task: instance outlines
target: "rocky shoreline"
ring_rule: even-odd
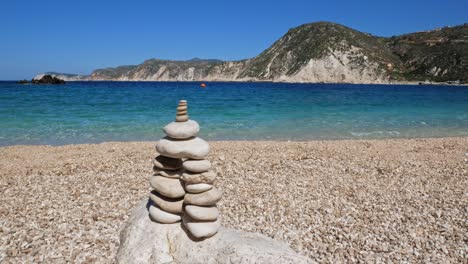
[[[466,238],[468,234],[466,227],[468,201],[467,197],[468,181],[468,137],[461,138],[287,142],[257,141],[209,142],[212,150],[208,156],[217,175],[216,187],[223,191],[223,198],[217,205],[220,211],[220,220],[223,226],[249,232],[256,232],[286,243],[296,252],[322,263],[342,261],[443,262],[462,263],[467,257]],[[119,244],[119,235],[132,209],[149,194],[151,188],[148,182],[153,172],[152,163],[155,153],[155,142],[108,142],[110,143],[57,146],[13,146],[0,148],[0,257],[1,263],[36,262],[87,262],[113,263]]]
[[[460,86],[468,86],[468,83],[464,82],[451,81],[443,82],[433,82],[411,81],[388,81],[384,80],[376,82],[368,81],[370,82],[316,82],[308,81],[286,80],[269,80],[245,79],[241,80],[237,79],[236,80],[228,79],[210,79],[188,80],[159,80],[137,79],[93,79],[86,76],[81,76],[77,77],[57,74],[52,76],[54,76],[67,82],[170,82],[188,82],[186,83],[195,82],[224,82],[231,83],[242,82],[265,83],[285,83],[308,84],[348,84],[363,85],[367,84],[384,85],[437,85]]]

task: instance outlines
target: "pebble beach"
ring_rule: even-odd
[[[468,137],[430,139],[354,140],[287,142],[283,141],[210,141],[211,150],[208,157],[217,176],[215,184],[224,194],[218,205],[223,226],[250,232],[257,232],[286,243],[295,251],[319,263],[376,262],[420,262],[466,263],[468,258]],[[113,263],[119,244],[119,234],[132,210],[141,201],[148,198],[151,189],[149,179],[153,173],[152,160],[157,154],[153,142],[106,142],[108,143],[55,146],[9,146],[0,148],[0,263]]]

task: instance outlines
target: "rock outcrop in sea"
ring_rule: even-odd
[[[28,83],[37,84],[65,84],[65,82],[64,80],[52,75],[46,74],[41,74],[32,79],[30,83],[26,80],[21,80],[16,83],[21,84],[30,84]]]

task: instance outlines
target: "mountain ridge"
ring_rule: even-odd
[[[356,83],[384,83],[407,82],[468,82],[468,24],[388,37],[379,37],[335,23],[320,21],[322,22],[309,23],[293,28],[258,55],[252,58],[234,61],[195,58],[183,61],[179,60],[149,59],[138,65],[128,65],[94,70],[89,76],[55,75],[68,81],[79,80],[142,81],[260,81],[293,82]]]

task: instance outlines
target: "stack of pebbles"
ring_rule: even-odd
[[[196,137],[199,131],[199,126],[197,122],[189,119],[187,112],[187,104],[186,100],[181,100],[177,108],[176,121],[171,123],[164,127],[164,131],[167,136],[157,143],[156,148],[160,155],[155,159],[154,166],[156,174],[151,180],[151,185],[155,190],[151,193],[150,197],[154,204],[150,206],[150,216],[155,220],[162,223],[174,223],[180,221],[183,217],[183,223],[187,230],[196,238],[204,238],[212,236],[217,233],[220,223],[218,219],[219,213],[216,203],[221,199],[222,193],[212,185],[217,175],[211,171],[211,163],[204,159],[209,153],[209,144],[201,138]]]
[[[216,204],[221,198],[222,194],[218,189],[213,186],[216,177],[216,173],[209,171],[211,167],[211,163],[207,160],[201,159],[202,160],[188,159],[183,162],[184,172],[182,178],[185,184],[185,189],[187,192],[184,199],[184,208],[183,223],[184,225],[194,237],[199,238],[210,237],[217,233],[221,223],[218,221],[219,211]]]

